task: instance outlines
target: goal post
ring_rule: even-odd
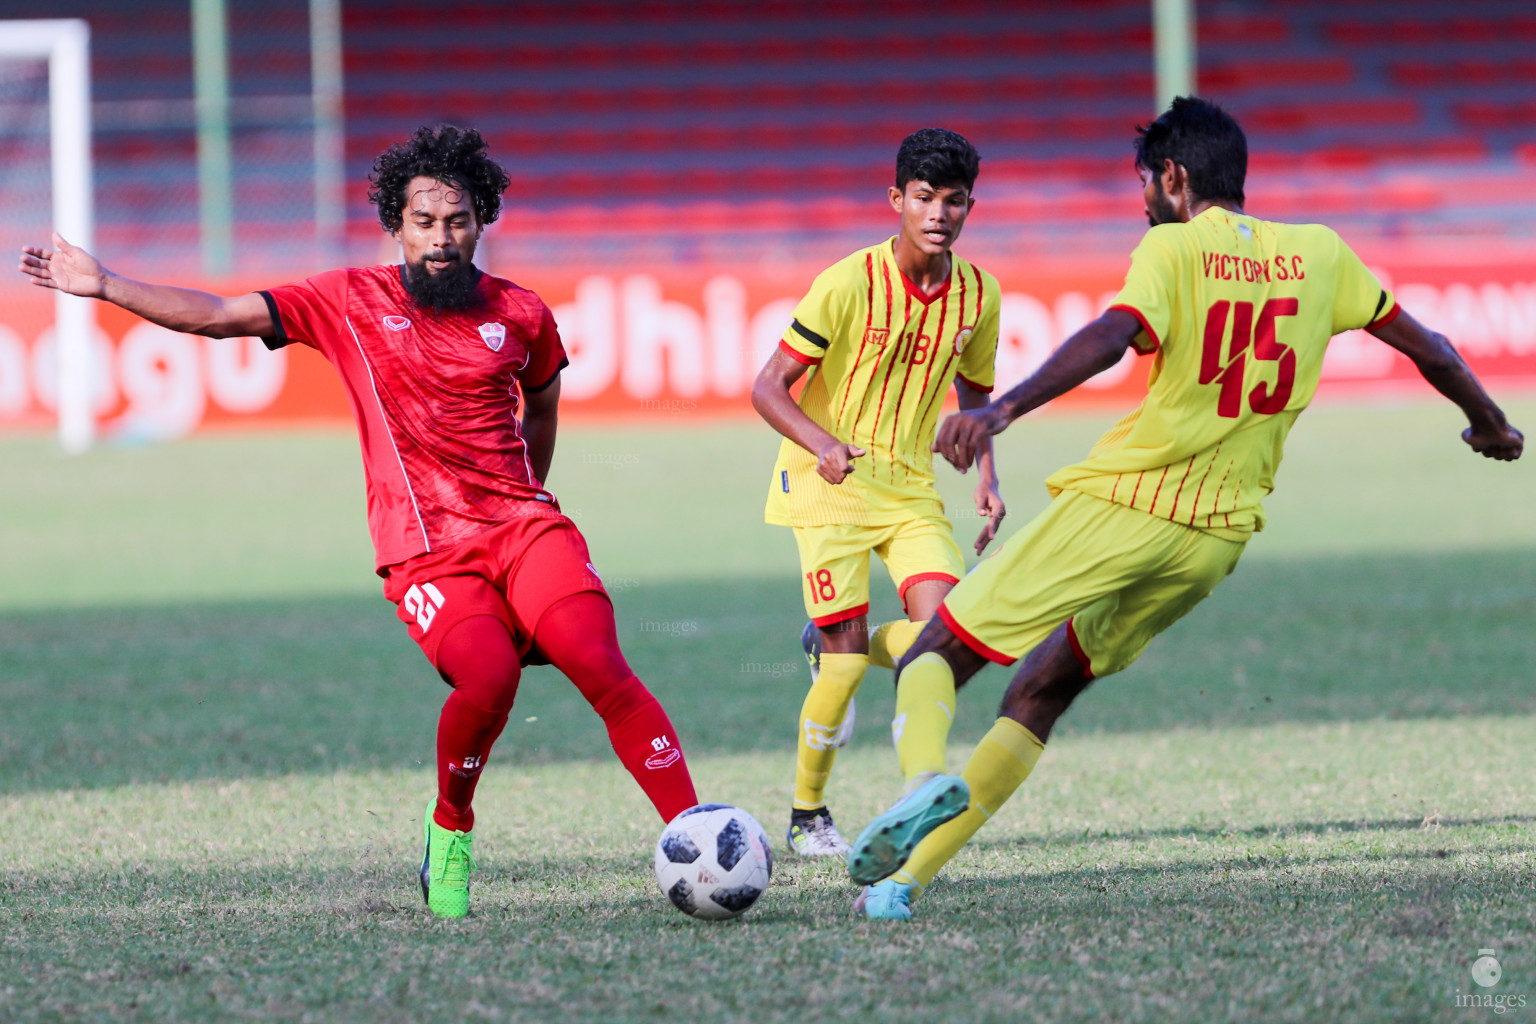
[[[1152,0],[1153,14],[1155,82],[1155,117],[1167,109],[1176,96],[1196,94],[1197,75],[1196,19],[1193,0]]]
[[[83,18],[4,21],[0,36],[0,59],[30,59],[47,61],[52,210],[54,229],[73,244],[94,250],[94,214],[92,180],[89,51],[89,25]],[[93,406],[95,309],[93,300],[56,293],[54,334],[57,354],[59,437],[62,448],[69,453],[81,453],[91,448],[95,433]]]

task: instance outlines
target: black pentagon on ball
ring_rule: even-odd
[[[717,834],[717,863],[724,872],[732,870],[749,849],[749,837],[746,829],[739,820],[732,818]]]
[[[680,832],[674,832],[666,835],[661,842],[661,850],[669,862],[679,864],[691,863],[699,858],[701,852],[688,835]]]
[[[667,896],[676,907],[685,913],[692,915],[696,909],[692,888],[686,880],[680,878],[667,892]]]
[[[747,909],[760,897],[762,890],[757,887],[746,885],[727,888],[718,888],[710,894],[710,899],[719,906],[734,913],[739,913]]]
[[[719,803],[709,803],[694,806],[680,813],[677,817],[679,819],[692,815],[716,810],[729,808],[731,806]]]

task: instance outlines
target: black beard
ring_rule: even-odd
[[[423,262],[415,264],[407,262],[403,265],[401,278],[403,286],[414,302],[425,308],[437,311],[463,311],[477,306],[480,300],[477,294],[480,272],[471,264],[465,263],[434,273],[428,273]]]
[[[1155,194],[1152,201],[1148,206],[1148,215],[1149,225],[1153,227],[1163,224],[1176,222],[1178,217],[1171,200],[1164,191],[1159,180],[1155,185]]]

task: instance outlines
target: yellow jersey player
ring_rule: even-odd
[[[1243,213],[1247,140],[1234,119],[1208,101],[1182,97],[1138,135],[1137,158],[1151,228],[1134,252],[1124,287],[1108,311],[1069,339],[1036,373],[985,408],[946,418],[934,448],[961,470],[969,466],[983,442],[1017,418],[1118,362],[1128,346],[1155,354],[1146,400],[1105,434],[1085,459],[1047,480],[1054,502],[952,591],[901,664],[897,698],[911,709],[899,744],[909,792],[858,837],[847,860],[853,880],[867,884],[858,904],[872,918],[908,919],[911,901],[1030,774],[1055,723],[1092,680],[1127,668],[1154,637],[1192,609],[1234,568],[1249,537],[1265,523],[1261,501],[1271,490],[1287,432],[1315,393],[1329,337],[1362,326],[1412,360],[1422,375],[1470,420],[1462,436],[1473,451],[1501,461],[1519,458],[1524,442],[1447,341],[1406,314],[1346,244],[1326,226],[1269,223]],[[944,774],[943,752],[957,689],[988,661],[1008,664],[1025,659],[1006,691],[997,720],[959,777]]]
[[[945,394],[953,382],[961,409],[982,408],[993,385],[1000,296],[995,278],[951,252],[972,207],[979,160],[975,147],[955,132],[930,128],[911,134],[899,147],[890,202],[901,221],[897,236],[849,255],[820,274],[795,310],[793,321],[753,385],[753,406],[784,438],[772,478],[765,519],[793,529],[800,555],[802,592],[810,621],[801,639],[811,663],[812,685],[801,709],[794,799],[788,836],[792,851],[805,856],[846,855],[847,849],[823,798],[838,745],[845,743],[852,723],[853,699],[870,662],[892,669],[965,569],[934,483],[931,444]],[[868,632],[870,552],[880,556],[898,589],[908,616]],[[988,442],[980,449],[976,510],[986,523],[974,546],[979,554],[995,535],[1004,514]],[[789,390],[803,376],[807,379],[797,401]],[[899,732],[905,711],[899,704],[893,730]]]

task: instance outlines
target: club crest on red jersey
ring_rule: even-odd
[[[401,331],[406,329],[411,326],[411,321],[406,317],[395,315],[387,315],[382,318],[383,324],[392,331]]]
[[[487,346],[494,352],[499,352],[503,346],[506,335],[506,328],[501,323],[486,323],[480,325],[478,329],[481,336]]]

